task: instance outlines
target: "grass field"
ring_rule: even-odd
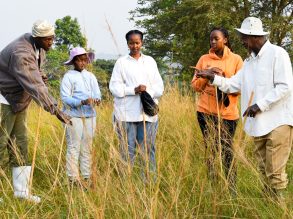
[[[0,205],[0,218],[277,218],[293,218],[293,184],[289,183],[287,195],[288,208],[284,210],[272,200],[263,196],[262,189],[253,154],[253,145],[251,139],[246,136],[241,143],[241,147],[245,147],[245,155],[238,158],[238,193],[237,197],[230,197],[224,178],[219,177],[216,184],[211,184],[207,177],[204,159],[204,149],[202,136],[195,115],[195,98],[191,95],[180,95],[176,88],[168,88],[160,102],[160,116],[159,129],[157,137],[157,153],[158,175],[156,183],[144,184],[140,179],[140,172],[138,167],[131,169],[123,164],[118,153],[118,144],[111,121],[112,107],[112,102],[104,102],[98,109],[97,128],[94,142],[93,159],[94,163],[93,188],[86,190],[79,187],[69,187],[65,171],[65,157],[66,145],[64,139],[64,130],[59,121],[35,105],[30,105],[29,122],[30,158],[32,158],[34,146],[37,145],[37,152],[33,182],[33,193],[40,195],[43,201],[39,204],[35,204],[13,198],[13,194],[11,186],[11,171],[6,169],[7,176],[2,177],[2,196],[5,202]],[[289,179],[292,180],[293,172],[292,157],[288,163],[288,170]],[[240,136],[241,124],[239,124],[235,140]]]

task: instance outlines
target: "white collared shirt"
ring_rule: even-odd
[[[241,110],[242,116],[248,106],[249,100],[252,92],[254,92],[254,97],[251,105],[256,103],[261,110],[254,118],[248,117],[244,129],[249,136],[262,136],[267,134],[276,128],[282,125],[288,125],[293,126],[293,86],[292,65],[288,53],[281,47],[274,45],[267,41],[256,56],[253,54],[245,60],[243,68],[234,76],[228,79],[219,76],[215,76],[213,84],[218,86],[222,91],[230,93],[239,92],[241,91]]]
[[[109,88],[114,97],[114,114],[115,118],[119,121],[136,122],[143,121],[143,112],[140,97],[138,94],[136,96],[134,89],[141,84],[146,86],[147,91],[154,99],[158,104],[158,99],[163,93],[164,87],[162,79],[158,70],[157,65],[155,61],[152,57],[145,55],[141,54],[141,57],[137,60],[132,57],[128,55],[121,57],[116,61],[112,74],[109,86]],[[157,115],[152,117],[145,115],[145,120],[151,122],[156,122],[158,118]]]

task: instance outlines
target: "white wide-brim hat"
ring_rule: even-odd
[[[258,18],[252,17],[248,17],[244,19],[241,25],[241,28],[235,28],[237,31],[243,34],[248,35],[260,36],[264,36],[269,34],[269,32],[265,32],[263,29],[262,21]]]
[[[84,48],[80,47],[76,47],[70,50],[70,57],[68,61],[64,62],[65,65],[70,65],[74,64],[72,62],[75,56],[86,54],[88,55],[89,61],[90,62],[92,62],[94,59],[94,53],[92,52],[87,52]]]

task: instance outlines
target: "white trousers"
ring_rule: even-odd
[[[72,180],[79,179],[79,165],[80,167],[80,173],[83,178],[89,178],[91,174],[92,157],[91,153],[93,138],[95,132],[96,124],[96,117],[89,118],[71,118],[72,126],[68,125],[66,128],[67,151],[66,158],[66,170],[68,177]]]

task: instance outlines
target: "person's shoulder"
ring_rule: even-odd
[[[31,34],[27,33],[20,36],[10,43],[4,48],[4,50],[9,51],[10,51],[12,55],[18,55],[16,56],[22,55],[27,57],[28,56],[33,55],[33,47],[30,41],[30,35]]]
[[[156,63],[155,59],[151,56],[143,54],[142,53],[142,58],[147,61]]]
[[[208,61],[213,59],[210,54],[204,54],[202,55],[201,55],[197,62],[199,64],[200,63],[204,63]]]
[[[199,60],[204,60],[212,58],[211,57],[211,55],[209,54],[204,54],[200,56]]]
[[[66,71],[63,75],[63,78],[65,78],[70,76],[70,70]]]
[[[288,52],[282,47],[271,43],[272,42],[267,42],[265,45],[266,47],[264,51],[264,54],[265,52],[267,56],[272,56],[278,59],[281,58],[283,58],[289,56]]]
[[[124,56],[120,56],[116,61],[116,64],[118,62],[122,62],[128,60],[129,59],[129,55],[122,55]]]
[[[129,57],[129,55],[126,55],[118,57],[116,61],[115,62],[115,66],[120,65],[123,63],[127,62],[127,61]]]
[[[84,71],[86,75],[87,75],[92,78],[96,78],[95,74],[85,69]]]
[[[289,53],[282,47],[274,44],[270,44],[271,48],[272,48],[276,51],[282,53],[287,53],[285,54]]]
[[[233,57],[234,58],[237,60],[241,60],[242,61],[243,60],[241,56],[240,55],[233,52],[231,52],[231,54]]]

